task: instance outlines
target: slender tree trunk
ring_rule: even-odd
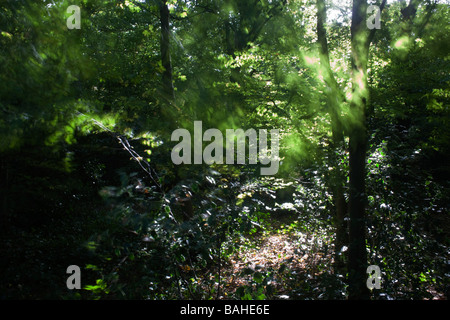
[[[167,4],[167,0],[162,0],[159,5],[160,13],[161,36],[160,43],[161,61],[164,69],[162,77],[163,93],[165,99],[170,103],[174,100],[174,91],[172,77],[172,70],[170,50],[170,38],[169,15],[169,10]]]
[[[350,109],[349,152],[349,215],[350,219],[349,232],[349,276],[348,280],[349,284],[349,299],[369,299],[369,292],[366,284],[367,276],[366,272],[367,266],[367,261],[365,229],[366,229],[365,220],[366,190],[365,191],[367,134],[366,129],[366,121],[365,114],[368,97],[367,78],[367,63],[368,55],[366,17],[367,4],[366,0],[354,0],[352,12],[351,38],[352,54],[351,58],[352,72],[352,95]]]
[[[236,42],[235,40],[236,36],[235,34],[231,32],[231,24],[229,21],[225,21],[224,27],[225,33],[225,43],[226,45],[225,52],[230,56],[234,58],[232,59],[236,58],[235,51],[236,50],[237,50],[236,46]],[[236,67],[231,69],[230,80],[230,82],[237,83],[239,82],[240,74],[240,68]]]
[[[161,124],[163,124],[166,130],[163,131],[163,140],[170,141],[170,136],[164,136],[177,128],[178,127],[180,119],[187,117],[176,104],[174,90],[172,72],[172,68],[170,46],[170,12],[167,4],[167,0],[159,0],[160,22],[161,32],[160,45],[161,63],[163,68],[162,79],[162,103],[160,104]]]
[[[348,245],[348,237],[345,219],[347,215],[347,204],[345,199],[343,186],[345,179],[345,175],[341,169],[339,151],[343,148],[344,142],[344,137],[341,117],[340,116],[340,106],[343,101],[342,97],[342,93],[332,72],[330,64],[329,52],[325,26],[326,18],[326,9],[324,0],[317,0],[317,30],[320,58],[321,66],[323,70],[324,78],[327,88],[327,103],[329,112],[331,117],[332,133],[332,142],[329,148],[329,154],[328,156],[329,166],[333,168],[331,173],[330,184],[332,192],[335,211],[335,226],[336,230],[335,247],[335,270],[340,273],[344,272],[345,263],[344,254],[340,251],[343,247]]]

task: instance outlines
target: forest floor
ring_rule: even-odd
[[[314,268],[321,259],[321,253],[317,252],[310,254],[306,253],[299,256],[291,235],[283,233],[276,233],[267,235],[261,239],[257,245],[245,249],[233,255],[229,260],[223,271],[223,280],[225,284],[223,288],[223,296],[226,297],[236,296],[238,288],[244,288],[244,294],[250,294],[248,298],[256,298],[251,294],[269,293],[273,298],[286,299],[290,298],[292,290],[295,285],[295,276],[308,273],[315,274]],[[261,293],[260,288],[264,289]],[[270,285],[271,289],[267,290]]]
[[[313,292],[319,283],[332,284],[322,277],[333,273],[332,238],[323,234],[323,229],[315,233],[308,231],[299,231],[299,222],[294,215],[282,222],[278,222],[255,234],[243,236],[233,242],[237,249],[222,262],[220,270],[220,291],[216,293],[219,299],[302,299],[313,296],[317,297],[325,291]],[[213,273],[210,277],[218,280],[217,272]]]

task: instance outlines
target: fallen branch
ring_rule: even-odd
[[[147,161],[142,161],[143,158],[135,151],[128,141],[126,137],[115,132],[111,130],[104,125],[100,122],[92,118],[90,120],[102,129],[117,138],[125,150],[129,152],[132,157],[139,165],[148,175],[153,182],[164,195],[165,193],[159,181],[159,178],[155,170],[154,171]],[[77,112],[78,116],[79,115],[87,116],[80,112]],[[144,167],[143,162],[145,165]]]

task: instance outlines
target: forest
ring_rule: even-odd
[[[450,1],[443,0],[1,0],[0,9],[0,300],[428,300],[447,300],[450,294],[450,160]]]

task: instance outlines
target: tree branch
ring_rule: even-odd
[[[320,65],[324,68],[325,72],[324,80],[327,87],[330,92],[327,95],[329,110],[332,120],[332,127],[334,139],[336,141],[341,141],[343,138],[343,128],[341,119],[339,115],[339,103],[345,101],[345,96],[338,83],[337,82],[331,69],[330,60],[327,37],[325,26],[326,18],[326,9],[324,0],[317,0],[316,4],[317,6],[317,34],[319,46],[319,51]]]

